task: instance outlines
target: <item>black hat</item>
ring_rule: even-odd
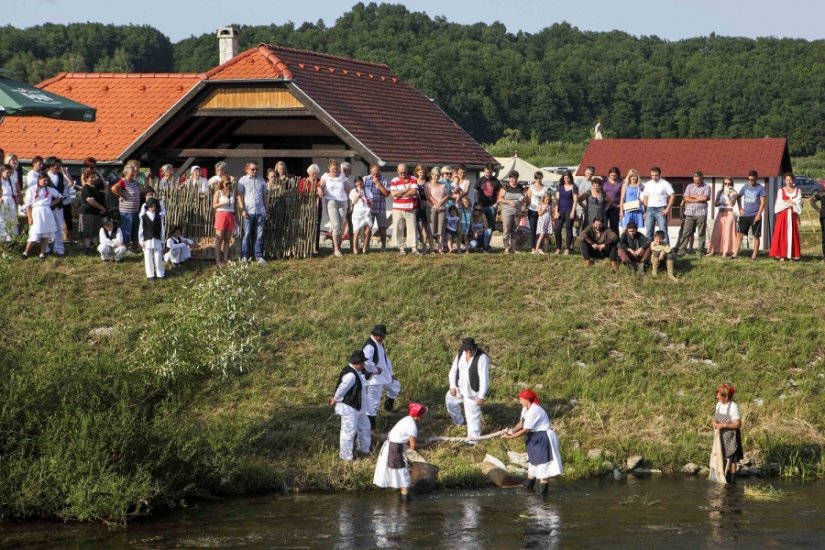
[[[373,327],[371,334],[373,335],[380,336],[386,336],[387,334],[386,326],[382,324],[378,324]]]
[[[364,364],[366,361],[366,357],[363,350],[357,350],[352,353],[348,361],[351,364]]]
[[[153,198],[146,201],[145,206],[147,210],[151,207],[153,206],[157,209],[160,209],[160,204],[158,200]]]
[[[477,345],[474,338],[463,338],[461,346],[462,351],[473,351],[477,349]]]

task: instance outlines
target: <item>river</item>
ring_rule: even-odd
[[[316,494],[262,497],[203,502],[114,528],[98,525],[45,522],[0,523],[1,547],[136,548],[338,548],[566,548],[581,547],[644,548],[813,547],[825,546],[825,486],[822,482],[802,483],[768,480],[783,493],[778,501],[760,501],[744,495],[744,486],[768,483],[761,480],[741,480],[735,488],[713,485],[704,479],[675,477],[654,479],[630,479],[620,482],[607,479],[554,483],[548,500],[524,493],[522,489],[483,489],[438,491],[403,504],[394,490],[352,494]]]

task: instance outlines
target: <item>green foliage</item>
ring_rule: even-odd
[[[516,154],[523,159],[537,167],[552,166],[574,166],[578,164],[583,156],[588,142],[574,143],[558,141],[552,142],[539,142],[535,136],[529,140],[520,140],[520,134],[515,131],[508,136],[503,137],[493,144],[484,145],[486,149],[493,157],[510,157]]]
[[[624,32],[584,32],[566,23],[557,23],[536,33],[509,33],[502,23],[463,25],[409,10],[401,4],[358,3],[328,26],[324,22],[240,27],[240,47],[244,50],[265,42],[383,63],[435,101],[479,142],[492,143],[511,129],[541,141],[582,142],[592,137],[594,123],[601,120],[606,137],[788,137],[792,155],[810,155],[825,148],[825,105],[819,94],[825,85],[825,41],[708,36],[670,42],[654,36],[633,36]],[[163,71],[205,71],[217,65],[217,39],[212,31],[185,39],[172,46],[167,38],[151,27],[91,24],[47,25],[21,30],[6,26],[0,34],[0,63],[16,76],[36,83],[62,70]]]

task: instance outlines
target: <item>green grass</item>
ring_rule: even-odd
[[[679,260],[679,283],[612,272],[603,262],[585,270],[580,258],[488,255],[400,258],[394,253],[269,263],[265,268],[235,268],[218,273],[207,263],[191,263],[160,284],[145,283],[140,257],[115,266],[70,253],[64,260],[21,261],[6,254],[0,261],[0,442],[0,516],[119,521],[194,497],[276,491],[349,490],[370,488],[374,460],[344,464],[337,459],[338,420],[325,405],[342,364],[378,321],[388,325],[387,347],[404,388],[399,405],[415,399],[433,407],[421,425],[421,435],[463,435],[463,429],[451,425],[443,405],[448,367],[462,337],[473,335],[492,356],[492,391],[484,412],[484,432],[515,424],[519,411],[516,394],[529,384],[555,419],[569,478],[601,474],[603,459],[589,461],[586,451],[598,447],[615,465],[638,453],[653,467],[676,473],[685,462],[705,463],[710,449],[714,386],[733,382],[743,415],[745,450],[759,449],[782,475],[811,479],[825,475],[821,451],[825,426],[825,296],[821,282],[822,264],[812,260],[783,265],[771,260]],[[444,443],[422,450],[423,456],[440,467],[440,481],[446,487],[475,486],[488,482],[475,466],[488,451],[504,459],[507,449],[523,451],[522,441],[491,440],[476,447]],[[805,225],[805,254],[818,256],[819,235]],[[399,410],[378,419],[385,433],[403,413]],[[90,329],[113,326],[110,337],[90,338]]]

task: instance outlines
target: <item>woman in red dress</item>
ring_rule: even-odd
[[[783,263],[786,259],[799,260],[801,256],[799,230],[800,216],[802,208],[802,192],[794,186],[794,174],[787,173],[783,175],[784,187],[778,191],[774,209],[776,215],[775,224],[770,250],[770,257],[778,258]]]

